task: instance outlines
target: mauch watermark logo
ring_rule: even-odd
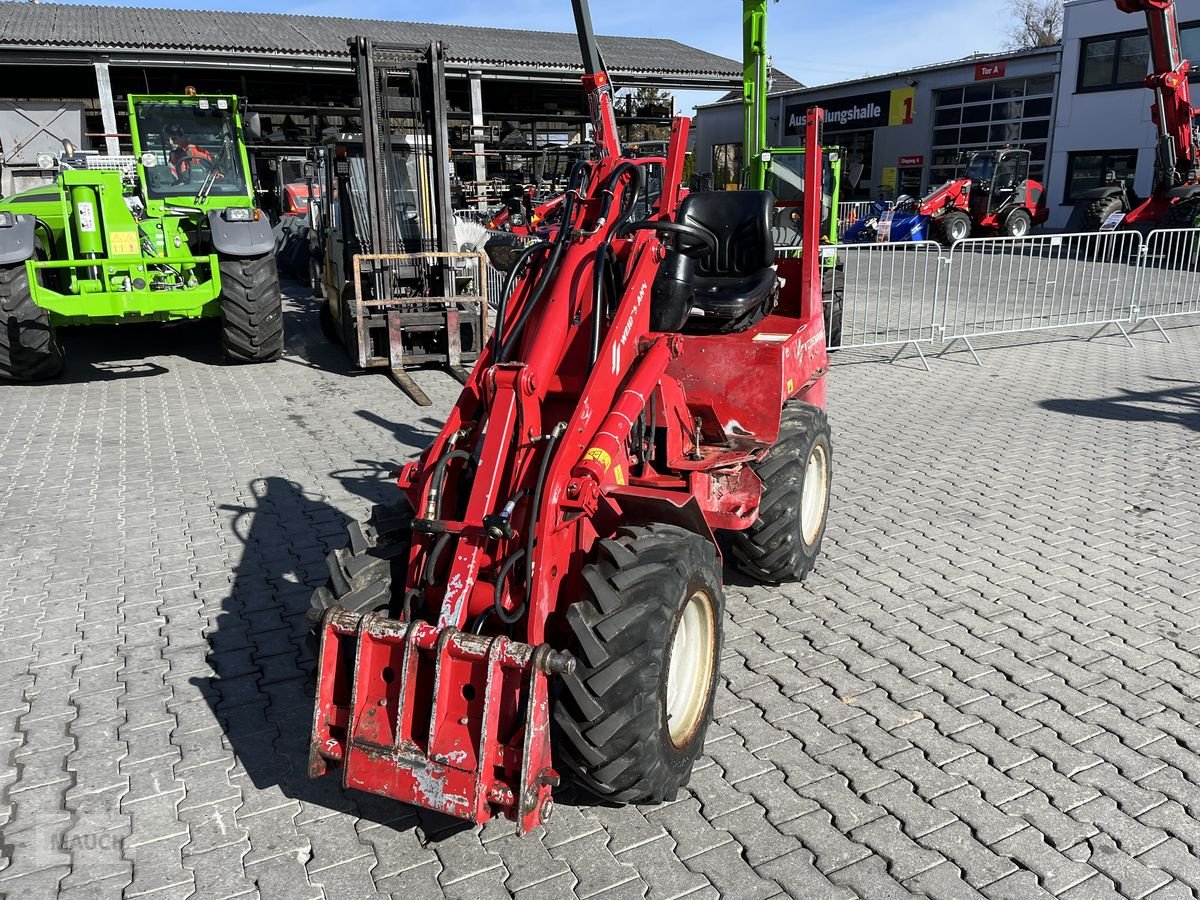
[[[0,828],[0,869],[7,874],[16,874],[78,864],[86,858],[93,863],[109,862],[120,863],[123,855],[124,830],[103,830],[87,828],[69,812],[63,810],[26,813],[18,800],[16,819]]]

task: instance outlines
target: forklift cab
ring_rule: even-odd
[[[803,209],[805,193],[804,172],[805,161],[804,148],[771,148],[766,171],[766,188],[776,197],[772,223],[772,230],[776,246],[798,246],[801,242],[803,227]],[[842,165],[840,151],[835,148],[825,148],[822,193],[822,220],[821,235],[823,240],[833,244],[838,243],[838,225],[836,212],[838,208]]]
[[[969,203],[971,215],[979,221],[988,216],[994,216],[1015,203],[1023,204],[1025,196],[1024,186],[1029,177],[1030,151],[1021,149],[1008,149],[999,151],[982,151],[971,154],[964,176],[972,182]]]

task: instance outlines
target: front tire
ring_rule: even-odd
[[[947,247],[952,247],[961,241],[970,237],[972,229],[972,222],[970,217],[967,213],[957,210],[952,210],[944,214],[937,222],[937,230],[942,244]]]
[[[563,676],[562,692],[555,706],[556,748],[562,767],[592,793],[619,802],[659,802],[672,800],[689,778],[711,720],[722,640],[723,592],[714,546],[704,538],[674,525],[622,527],[614,538],[598,542],[596,560],[584,567],[585,596],[567,609],[566,620],[571,634],[570,649],[577,662],[574,673]]]
[[[240,258],[221,258],[219,262],[222,289],[220,303],[223,328],[223,346],[227,360],[236,363],[259,363],[277,360],[282,354],[283,342],[282,293],[274,254],[268,253],[260,256]]]
[[[56,378],[62,374],[64,367],[64,358],[47,311],[34,302],[25,263],[21,262],[11,266],[0,267],[0,379],[12,382],[34,382]]]
[[[1032,225],[1032,217],[1026,209],[1016,209],[1009,214],[1004,222],[1003,231],[1004,236],[1014,238],[1022,238],[1028,235]]]
[[[819,555],[827,521],[832,471],[830,431],[825,411],[811,405],[794,401],[783,409],[779,440],[753,469],[764,484],[758,519],[749,529],[733,533],[731,541],[731,554],[738,569],[757,581],[772,584],[803,580],[812,569]]]

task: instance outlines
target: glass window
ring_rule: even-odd
[[[1019,100],[1010,100],[1010,101],[995,103],[992,107],[992,113],[991,118],[993,122],[1021,118],[1023,105],[1023,101]]]
[[[1054,91],[1054,76],[1048,75],[1028,79],[1026,85],[1026,96],[1033,95],[1052,94]]]
[[[1024,114],[1025,118],[1050,117],[1052,106],[1052,98],[1047,97],[1045,98],[1032,99],[1024,101]]]
[[[1068,154],[1068,168],[1067,183],[1064,193],[1064,203],[1074,203],[1084,192],[1113,183],[1124,183],[1128,186],[1132,185],[1137,161],[1137,150],[1118,150],[1116,151],[1087,151]]]
[[[1137,86],[1143,83],[1149,69],[1150,53],[1149,38],[1145,32],[1133,32],[1122,35],[1091,39],[1082,41],[1078,87],[1079,91],[1116,89]]]
[[[1025,121],[1020,126],[1020,140],[1024,141],[1039,140],[1044,140],[1048,138],[1049,130],[1049,120],[1044,120]]]
[[[958,105],[962,103],[963,93],[963,88],[955,88],[936,92],[935,105],[939,107],[951,105]]]
[[[964,123],[979,123],[988,122],[990,118],[991,107],[987,105],[980,105],[976,106],[962,107],[963,119]]]
[[[987,125],[966,127],[961,130],[960,139],[960,143],[967,144],[986,143],[989,139],[989,129]]]
[[[247,183],[229,109],[220,109],[216,103],[206,103],[207,109],[201,108],[197,98],[185,100],[138,102],[135,111],[140,155],[154,154],[157,164],[145,168],[148,192],[151,198],[182,197],[193,198],[203,190],[213,196],[247,195]]]
[[[1000,82],[995,84],[994,89],[994,97],[998,100],[1023,97],[1025,87],[1025,83],[1021,80],[1016,81]]]
[[[961,121],[962,107],[955,106],[947,108],[938,109],[935,114],[935,126],[957,125]]]
[[[1116,53],[1117,39],[1102,39],[1082,42],[1081,73],[1079,81],[1079,88],[1093,88],[1111,85],[1113,78],[1113,70]]]
[[[1193,61],[1193,67],[1200,63],[1200,24],[1193,24],[1189,25],[1181,25],[1179,29],[1180,37],[1181,55],[1186,59]]]
[[[958,142],[959,129],[955,128],[937,129],[934,133],[934,144],[941,145],[954,144]]]
[[[987,84],[979,84],[967,86],[964,90],[964,103],[980,102],[993,100],[993,85],[989,83]]]
[[[731,184],[740,184],[742,172],[742,144],[738,143],[714,144],[712,167],[715,187],[720,190]]]
[[[1150,44],[1148,35],[1139,35],[1123,38],[1120,43],[1120,50],[1118,56],[1116,83],[1121,84],[1140,82],[1147,76],[1150,62]]]
[[[1021,127],[1021,123],[1016,122],[991,125],[989,141],[995,144],[1012,144],[1020,141]]]

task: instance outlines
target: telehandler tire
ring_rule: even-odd
[[[566,618],[577,668],[564,678],[554,711],[555,747],[562,769],[593,794],[619,802],[659,802],[672,800],[689,779],[693,763],[701,751],[712,714],[721,648],[724,597],[715,549],[709,540],[674,525],[623,526],[613,538],[599,542],[595,560],[584,567],[585,596],[567,609]]]
[[[773,584],[803,580],[812,569],[819,554],[827,519],[832,471],[830,429],[824,411],[809,404],[792,401],[783,410],[780,434],[777,442],[754,468],[763,485],[758,521],[749,529],[731,535],[731,554],[738,569],[756,581]]]
[[[268,254],[243,258],[223,257],[219,262],[222,289],[220,303],[223,328],[223,346],[227,360],[236,363],[259,363],[277,360],[283,353],[283,334],[282,299],[279,276],[274,255]]]
[[[46,310],[36,305],[33,299],[25,263],[21,262],[11,266],[0,267],[0,380],[15,382],[34,382],[56,378],[62,374],[64,367],[64,357]]]
[[[834,350],[841,346],[844,302],[844,277],[841,267],[823,268],[822,285],[823,307],[827,349]]]
[[[326,558],[330,576],[326,585],[315,590],[310,603],[309,620],[315,629],[325,611],[337,605],[350,612],[375,612],[398,618],[401,611],[403,590],[407,572],[411,534],[412,511],[405,502],[394,506],[376,506],[367,521],[351,523],[347,528],[349,546],[331,551]]]
[[[1087,206],[1080,220],[1080,231],[1089,233],[1099,232],[1101,227],[1111,214],[1125,210],[1123,199],[1119,196],[1113,195],[1095,200]]]

